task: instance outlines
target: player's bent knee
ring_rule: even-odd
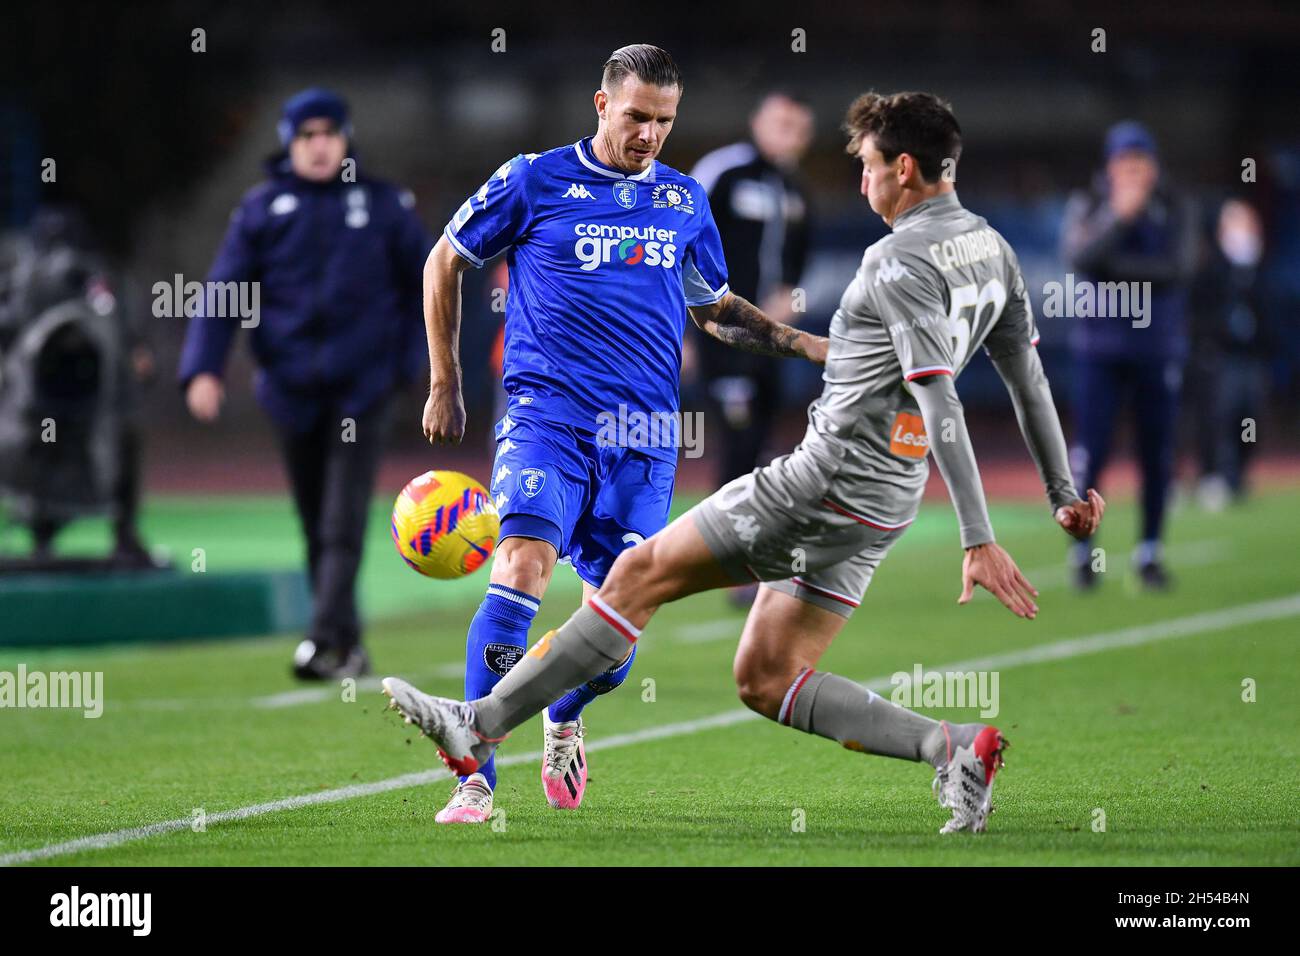
[[[789,683],[782,674],[761,666],[756,662],[742,655],[738,655],[733,669],[738,697],[748,708],[770,719],[777,719],[784,695]]]
[[[510,588],[528,593],[537,593],[538,588],[544,588],[549,581],[555,565],[555,551],[549,544],[540,540],[517,537],[511,537],[502,542],[496,553],[491,577],[493,582]]]
[[[742,703],[751,710],[773,720],[777,719],[783,696],[783,690],[761,679],[756,681],[737,680],[737,692]]]

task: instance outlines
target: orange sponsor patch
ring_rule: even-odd
[[[892,425],[890,439],[890,449],[892,453],[904,457],[920,459],[925,457],[929,444],[923,419],[919,416],[899,411]]]
[[[546,656],[551,648],[551,641],[556,632],[555,630],[550,630],[535,644],[527,651],[527,656],[532,656],[540,659]]]

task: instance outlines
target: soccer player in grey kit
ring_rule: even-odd
[[[1035,324],[1016,256],[1000,235],[958,202],[952,174],[961,151],[961,132],[948,104],[928,93],[866,94],[854,101],[846,117],[850,153],[863,161],[862,195],[894,231],[869,248],[832,321],[823,395],[810,406],[807,435],[793,452],[728,484],[652,538],[620,554],[603,586],[565,625],[542,638],[488,696],[468,703],[433,697],[394,677],[383,681],[393,705],[434,740],[447,764],[461,774],[485,760],[507,733],[568,688],[621,660],[659,606],[697,592],[757,580],[764,584],[746,622],[734,666],[740,696],[750,708],[778,722],[837,741],[850,750],[926,762],[935,767],[938,800],[952,815],[940,832],[985,830],[994,778],[1007,743],[997,727],[936,721],[895,705],[856,683],[814,668],[863,596],[877,565],[916,516],[927,476],[926,452],[938,463],[958,516],[963,556],[961,605],[980,584],[1020,618],[1035,618],[1037,592],[995,540],[962,408],[953,383],[977,347],[983,346],[1010,392],[1021,431],[1041,476],[1055,520],[1070,535],[1084,540],[1098,528],[1105,503],[1093,489],[1083,501],[1073,486],[1062,431],[1037,352]]]

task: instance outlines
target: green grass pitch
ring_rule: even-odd
[[[999,538],[1042,592],[1038,621],[1018,621],[986,594],[958,608],[960,554],[951,507],[933,501],[881,568],[865,601],[822,665],[861,682],[983,658],[1000,676],[1000,725],[1012,743],[987,835],[939,837],[945,814],[934,802],[926,766],[860,755],[742,713],[729,669],[742,618],[718,593],[667,606],[648,628],[629,684],[587,709],[591,779],[581,811],[550,811],[538,781],[539,720],[520,727],[504,747],[495,826],[443,828],[432,823],[450,788],[431,746],[387,711],[373,683],[363,683],[352,702],[337,688],[303,687],[288,677],[288,660],[298,634],[221,642],[32,652],[0,647],[0,668],[104,671],[106,707],[99,720],[57,710],[0,710],[0,860],[58,865],[335,865],[834,864],[1293,865],[1300,863],[1299,614],[1296,534],[1300,491],[1276,491],[1216,516],[1183,506],[1173,514],[1169,557],[1178,582],[1172,594],[1141,594],[1131,587],[1126,563],[1136,521],[1132,505],[1119,501],[1107,513],[1108,572],[1098,594],[1076,596],[1062,573],[1066,540],[1036,504],[1000,503],[992,511]],[[405,675],[431,691],[457,696],[465,627],[488,579],[485,573],[451,584],[423,580],[402,565],[387,539],[386,503],[377,501],[362,583],[376,672]],[[161,499],[146,513],[146,533],[182,556],[203,545],[209,568],[294,564],[299,543],[284,499]],[[562,622],[578,601],[576,578],[560,567],[533,634]],[[92,525],[72,535],[70,548],[98,546],[105,531]],[[953,709],[931,715],[973,721],[974,711]],[[1254,680],[1254,701],[1242,700],[1245,680]],[[60,844],[106,834],[98,843]],[[13,855],[53,847],[34,859]]]

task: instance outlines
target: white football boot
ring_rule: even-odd
[[[474,824],[486,822],[491,815],[493,807],[493,792],[482,773],[474,773],[458,784],[446,806],[435,817],[435,822],[441,824],[464,823]]]
[[[547,711],[543,710],[544,734],[544,750],[541,773],[541,779],[546,797],[551,807],[558,809],[576,809],[582,802],[587,780],[587,763],[583,739],[585,732],[581,717],[574,721],[552,722]]]
[[[952,817],[940,830],[941,835],[967,830],[974,833],[985,832],[988,817],[992,811],[991,792],[995,775],[1005,764],[1001,753],[1010,746],[996,727],[981,725],[951,725],[944,721],[944,729],[947,742],[947,761],[938,767],[932,786],[940,805],[952,812]],[[978,730],[974,734],[962,733],[967,727]],[[966,737],[967,743],[960,743],[960,737]]]
[[[490,739],[483,736],[474,728],[475,712],[469,703],[434,696],[424,693],[407,682],[395,677],[386,677],[382,682],[383,692],[390,697],[389,709],[397,709],[404,717],[406,723],[418,725],[423,734],[431,738],[438,748],[439,755],[448,768],[458,776],[467,776],[475,773],[489,758],[502,738]]]

